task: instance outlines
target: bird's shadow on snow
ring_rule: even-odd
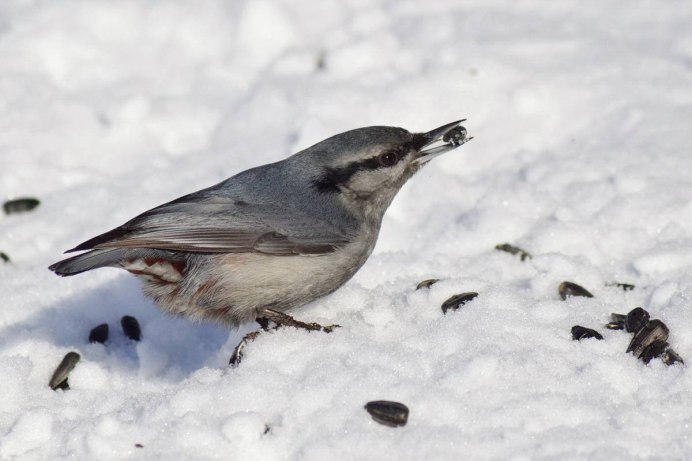
[[[0,329],[0,350],[25,349],[21,344],[27,341],[38,342],[79,352],[84,360],[102,361],[107,368],[117,369],[125,374],[130,369],[133,374],[171,382],[183,380],[198,370],[205,367],[219,368],[225,366],[233,347],[244,333],[243,329],[231,332],[226,328],[214,324],[198,323],[164,314],[156,308],[154,304],[143,296],[138,280],[124,274],[92,287],[69,295],[56,301],[53,305],[23,320]],[[121,327],[120,321],[123,315],[132,315],[139,321],[142,333],[141,342],[136,342],[126,337]],[[105,344],[90,344],[88,339],[91,328],[104,323],[109,324],[109,337]]]

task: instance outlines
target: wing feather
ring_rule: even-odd
[[[253,252],[276,255],[316,255],[331,252],[350,241],[349,236],[330,224],[294,210],[274,205],[254,204],[216,197],[211,200],[202,201],[192,196],[189,202],[182,198],[146,212],[117,228],[84,242],[70,251],[113,248],[145,248],[206,253],[236,253]]]

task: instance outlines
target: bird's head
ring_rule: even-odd
[[[433,158],[454,149],[469,140],[466,136],[466,130],[460,126],[461,120],[424,133],[411,133],[403,128],[380,126],[374,126],[352,130],[331,137],[295,155],[304,166],[308,163],[311,174],[311,187],[320,194],[331,194],[340,198],[349,209],[359,208],[368,214],[382,215],[385,211],[402,185]],[[441,145],[433,147],[440,140]]]

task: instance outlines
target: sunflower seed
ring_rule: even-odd
[[[664,363],[669,366],[678,363],[684,364],[682,357],[678,354],[671,348],[667,348],[663,353],[661,357]]]
[[[41,202],[37,199],[28,197],[26,198],[22,198],[6,201],[3,205],[3,209],[6,214],[12,214],[26,212],[30,211],[37,207]]]
[[[629,312],[626,316],[624,324],[627,332],[631,333],[635,333],[638,331],[648,323],[650,316],[648,312],[641,307],[637,307]]]
[[[669,334],[669,329],[661,320],[656,319],[651,321],[639,330],[632,339],[626,351],[627,353],[632,352],[637,357],[641,357],[643,352],[648,346],[657,341],[667,341]]]
[[[141,341],[141,331],[140,326],[138,322],[135,317],[129,316],[124,316],[121,320],[121,324],[124,334],[129,338],[135,341]]]
[[[441,279],[427,279],[422,281],[416,286],[416,290],[419,290],[423,288],[429,288],[440,280]]]
[[[647,364],[654,358],[660,357],[669,346],[667,342],[663,340],[657,340],[648,345],[642,352],[640,356],[641,360],[646,364]]]
[[[407,406],[399,402],[387,401],[382,400],[369,402],[364,406],[366,410],[377,423],[392,427],[404,426],[407,422],[409,411]]]
[[[104,323],[99,325],[95,327],[91,330],[88,338],[90,343],[104,343],[107,341],[109,334],[109,325]]]
[[[2,252],[0,252],[0,258],[4,263],[8,263],[10,262],[10,258],[9,257],[6,253]]]
[[[624,322],[620,321],[621,322],[611,322],[605,325],[605,328],[612,330],[622,330],[626,327],[625,326]]]
[[[479,294],[475,292],[466,292],[464,293],[454,295],[448,299],[443,303],[441,307],[443,314],[446,314],[448,310],[456,310],[462,306],[476,298]]]
[[[582,287],[574,283],[567,281],[565,281],[560,284],[558,291],[562,300],[566,300],[568,296],[569,297],[584,297],[593,298],[593,295],[588,291]]]
[[[81,358],[79,354],[75,352],[70,352],[66,354],[61,362],[54,372],[49,382],[50,388],[54,390],[60,389],[65,390],[69,390],[68,379],[68,375],[74,368]]]
[[[457,146],[463,144],[468,141],[467,137],[467,131],[465,127],[461,126],[458,126],[445,133],[442,140],[445,142],[450,142],[452,145]]]
[[[577,325],[572,327],[571,331],[573,340],[578,340],[590,338],[595,338],[598,340],[603,340],[602,335],[596,331],[582,326]]]

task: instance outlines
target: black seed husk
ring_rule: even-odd
[[[68,352],[65,356],[54,372],[49,382],[49,386],[54,390],[61,389],[66,390],[70,388],[67,382],[69,373],[72,371],[81,358],[79,354],[75,352]]]
[[[104,323],[99,325],[95,327],[91,330],[88,338],[90,343],[104,343],[107,341],[109,334],[109,325]]]
[[[582,287],[572,282],[565,281],[560,284],[558,291],[562,300],[566,300],[568,296],[569,297],[584,297],[593,298],[593,295],[588,291]]]
[[[54,388],[51,389],[54,390],[61,390],[66,391],[70,389],[69,383],[69,379],[65,377],[64,381],[63,381]]]
[[[364,406],[366,410],[377,423],[392,427],[404,426],[407,422],[409,411],[408,407],[402,403],[390,401],[381,400],[369,402]]]
[[[669,329],[663,322],[657,319],[652,320],[637,332],[632,339],[626,351],[627,353],[632,352],[635,356],[640,357],[645,349],[651,344],[657,341],[667,341],[669,334]]]
[[[448,310],[456,310],[467,303],[474,299],[478,296],[478,292],[467,292],[463,293],[454,295],[448,299],[443,303],[441,307],[443,314],[446,314]]]
[[[637,307],[629,312],[626,316],[624,322],[626,331],[630,333],[635,333],[638,331],[648,323],[650,316],[648,312],[641,307]]]
[[[123,316],[121,320],[121,324],[124,334],[129,338],[135,341],[141,341],[141,331],[140,326],[136,318],[129,316]]]
[[[671,348],[667,348],[663,353],[661,357],[664,363],[669,366],[678,363],[684,364],[682,357],[678,354]]]
[[[663,340],[657,340],[648,345],[642,352],[639,358],[645,363],[647,364],[654,358],[660,357],[663,353],[669,346],[667,342]]]
[[[602,335],[595,330],[584,327],[582,326],[576,325],[572,327],[571,332],[573,340],[578,340],[590,338],[595,338],[598,340],[603,340]]]
[[[5,213],[9,215],[12,214],[26,212],[30,211],[37,207],[41,203],[38,199],[27,197],[6,201],[3,205],[3,209]]]
[[[0,252],[0,258],[4,263],[8,263],[10,262],[10,258],[9,257],[6,253],[2,252]]]
[[[440,280],[441,279],[427,279],[422,281],[416,286],[416,290],[419,290],[423,288],[429,288]]]

